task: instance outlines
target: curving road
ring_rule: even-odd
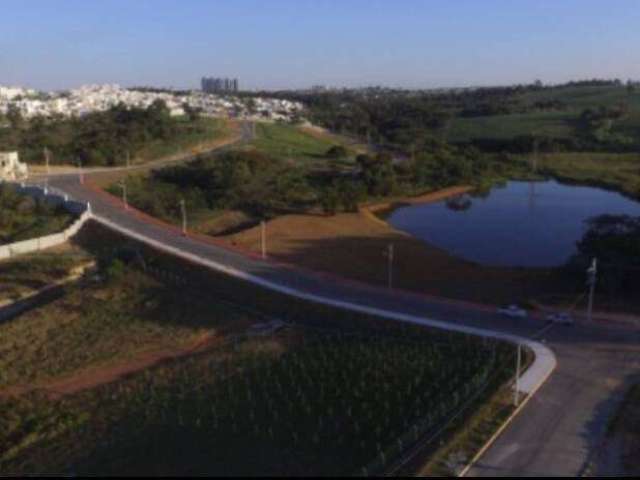
[[[491,311],[464,304],[349,282],[296,269],[278,263],[266,261],[210,243],[180,235],[175,230],[123,209],[121,205],[85,184],[80,184],[77,174],[49,177],[49,184],[65,192],[77,200],[90,203],[96,220],[110,227],[171,252],[200,259],[233,274],[240,274],[248,279],[281,286],[284,291],[301,292],[311,298],[331,299],[336,305],[353,304],[362,306],[363,311],[393,312],[399,317],[424,319],[430,325],[446,324],[448,328],[500,332],[503,336],[535,337],[554,351],[558,363],[554,373],[532,398],[522,411],[468,473],[472,476],[580,475],[586,473],[604,433],[607,419],[625,386],[640,369],[640,330],[627,326],[599,324],[579,324],[572,328],[559,326],[546,329],[539,319],[513,320],[498,317]],[[243,138],[250,134],[250,129],[243,127]]]

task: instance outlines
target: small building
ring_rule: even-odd
[[[19,159],[18,152],[0,152],[0,181],[13,181],[26,179],[28,175],[28,171],[27,164],[20,162]]]

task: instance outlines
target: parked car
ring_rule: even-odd
[[[507,316],[513,318],[527,318],[527,311],[514,304],[507,306],[498,308],[497,312],[502,315]]]
[[[574,320],[570,314],[566,312],[555,312],[557,313],[552,313],[546,316],[546,318],[549,322],[557,324],[570,326],[574,324]]]

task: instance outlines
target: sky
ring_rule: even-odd
[[[243,89],[305,88],[314,85],[355,87],[373,85],[409,88],[429,88],[530,83],[540,78],[544,83],[559,83],[574,79],[595,78],[640,79],[640,0],[49,0],[1,1],[0,18],[0,85],[20,85],[45,90],[66,89],[89,83],[116,83],[126,86],[196,88],[203,75],[237,77]]]

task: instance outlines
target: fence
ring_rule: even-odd
[[[82,227],[91,217],[90,205],[87,203],[78,202],[70,198],[65,194],[54,189],[35,185],[27,185],[23,183],[21,184],[12,184],[18,192],[43,200],[52,205],[61,205],[71,213],[79,215],[77,219],[67,228],[61,232],[23,241],[15,242],[11,244],[0,246],[0,260],[28,253],[40,251],[49,248],[65,243],[70,238],[77,234]]]

